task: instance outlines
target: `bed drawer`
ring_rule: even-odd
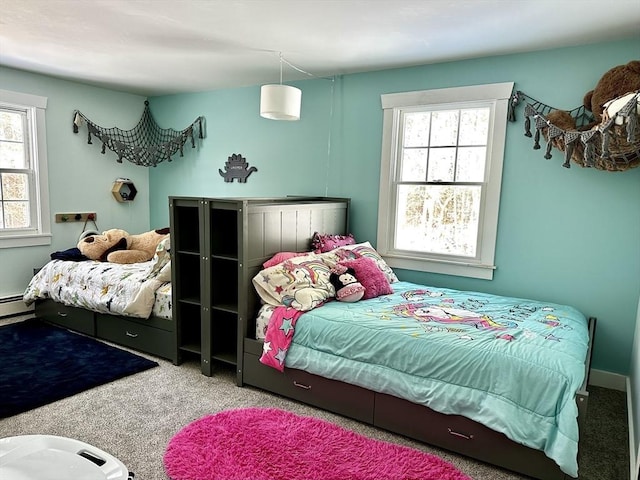
[[[561,480],[565,477],[556,464],[541,451],[535,450],[513,442],[504,435],[462,416],[441,414],[428,408],[393,396],[376,393],[374,422],[375,426],[413,438],[423,442],[449,450],[512,470],[548,480]]]
[[[364,422],[371,423],[373,419],[374,393],[356,386],[310,374],[303,371],[287,368],[283,374],[272,368],[259,363],[259,356],[244,352],[243,383],[257,387],[330,411],[350,417]]]
[[[35,313],[37,317],[59,326],[88,335],[95,336],[96,332],[95,318],[94,313],[80,308],[72,307],[57,303],[52,300],[45,300],[43,301],[37,301],[35,307]]]
[[[96,329],[97,327],[97,337],[109,341],[147,353],[161,357],[173,360],[175,349],[173,340],[173,333],[168,331],[121,317],[103,314],[97,314]]]

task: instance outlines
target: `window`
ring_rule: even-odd
[[[45,118],[46,98],[37,96],[0,90],[0,248],[51,244],[48,198]]]
[[[481,86],[463,87],[381,95],[384,116],[378,222],[377,249],[393,267],[486,279],[493,279],[495,248],[508,104],[514,83],[501,83]]]

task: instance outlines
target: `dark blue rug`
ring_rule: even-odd
[[[32,319],[0,327],[0,418],[8,417],[64,398],[123,377],[157,366],[155,362],[88,337]]]

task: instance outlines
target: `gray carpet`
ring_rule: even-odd
[[[336,423],[370,437],[405,445],[435,454],[452,463],[475,480],[519,480],[525,477],[454,454],[427,446],[355,421],[248,387],[239,388],[235,384],[235,374],[232,370],[218,369],[212,378],[200,374],[199,365],[193,362],[175,366],[168,362],[149,357],[159,362],[159,367],[92,389],[54,403],[0,421],[0,437],[28,434],[48,434],[75,438],[93,445],[116,456],[135,474],[137,480],[168,480],[163,468],[162,457],[167,444],[175,433],[189,423],[203,416],[226,409],[259,406],[285,409],[303,415],[314,416]],[[588,421],[580,461],[580,480],[629,479],[629,467],[627,419],[625,393],[593,387],[590,392]]]

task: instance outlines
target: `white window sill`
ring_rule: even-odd
[[[493,273],[496,267],[492,265],[488,265],[472,263],[467,263],[460,261],[427,259],[394,254],[385,254],[379,252],[390,267],[394,268],[450,275],[489,280],[493,280]]]
[[[37,246],[50,245],[52,236],[49,232],[48,234],[36,234],[14,235],[0,235],[0,248],[13,248]]]

